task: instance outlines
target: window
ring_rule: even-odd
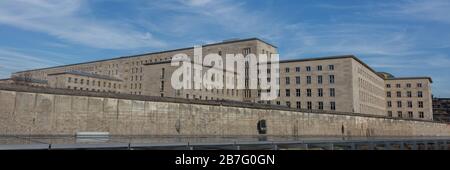
[[[419,116],[420,118],[424,118],[424,112],[419,112]]]
[[[323,107],[323,102],[318,102],[318,108],[319,110],[323,110],[324,106]]]
[[[408,113],[408,117],[411,118],[413,118],[413,112],[409,111]]]
[[[411,84],[409,83],[406,84],[407,88],[411,88]]]
[[[301,95],[301,89],[296,89],[296,97],[300,97]]]
[[[71,82],[72,78],[70,76],[68,79],[69,84]]]
[[[402,102],[401,101],[397,101],[397,107],[400,108],[402,107]]]
[[[408,101],[407,104],[408,102],[408,108],[412,108],[413,106],[412,101]]]
[[[332,110],[336,110],[336,103],[334,102],[330,102],[330,109]]]
[[[318,71],[322,71],[322,66],[320,65],[318,65],[317,68]]]
[[[390,101],[387,102],[387,107],[390,107],[388,108],[392,107],[392,102]]]
[[[302,77],[298,76],[296,78],[296,84],[300,84],[301,82],[301,78]]]
[[[307,97],[311,97],[312,96],[312,92],[311,89],[307,89]]]
[[[401,118],[403,117],[402,112],[403,111],[398,111],[397,114],[398,112],[398,117]]]
[[[334,70],[334,65],[330,65],[328,66],[329,70]]]
[[[390,98],[391,98],[391,92],[387,92],[387,97]]]
[[[397,91],[397,97],[401,97],[401,92],[399,91]]]
[[[392,117],[393,115],[392,116],[392,111],[388,111],[388,117]]]
[[[335,83],[335,79],[334,75],[329,75],[329,80],[330,84],[334,84]]]
[[[311,71],[311,67],[309,66],[307,66],[306,69],[306,71],[310,72]]]
[[[323,76],[319,75],[321,76],[318,76],[318,84],[322,84],[323,81],[322,80]]]
[[[320,88],[318,90],[318,97],[323,97],[323,90],[324,89]]]
[[[396,84],[397,89],[398,88],[401,88],[401,84]]]
[[[74,81],[75,84],[78,83],[78,78],[75,78]]]
[[[421,88],[422,86],[421,82],[420,84],[419,82],[417,85],[418,88]]]
[[[421,98],[423,97],[423,92],[422,91],[418,91],[418,97]]]
[[[285,91],[286,93],[286,97],[290,97],[290,89],[286,89]]]
[[[386,88],[391,88],[391,84],[386,84]]]
[[[418,103],[418,107],[421,108],[423,108],[424,107],[423,102],[424,101],[419,101]]]
[[[307,76],[307,84],[311,84],[311,76]]]
[[[309,101],[307,103],[307,108],[308,110],[312,110],[312,103],[313,102]]]
[[[296,72],[300,72],[300,67],[296,67]]]
[[[162,67],[161,72],[160,78],[163,79],[164,79],[165,75],[165,68],[163,68]]]
[[[291,105],[291,102],[287,101],[286,103],[287,107],[289,107],[290,109]]]
[[[330,90],[330,97],[335,97],[335,89],[333,88],[328,89]]]
[[[276,101],[277,106],[278,105],[281,105],[281,102],[280,101]]]
[[[296,107],[297,109],[301,109],[301,102],[297,101],[296,103]]]
[[[81,83],[83,86],[84,82],[84,79],[81,79],[80,81],[80,85]]]
[[[407,91],[407,97],[410,98],[412,97],[412,92],[411,91]]]
[[[286,80],[286,85],[289,85],[290,83],[290,77],[286,77],[285,80],[286,78],[285,82]]]

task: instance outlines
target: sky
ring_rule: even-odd
[[[398,77],[407,76],[429,76],[433,78],[433,94],[437,97],[450,97],[450,12],[450,0],[382,0],[372,1],[350,0],[187,0],[71,0],[1,0],[0,5],[0,78],[7,78],[14,72],[23,70],[105,59],[159,51],[217,42],[227,39],[256,37],[277,45],[281,59],[307,58],[351,54],[355,55],[377,71],[388,72]]]

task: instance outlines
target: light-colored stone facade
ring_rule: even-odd
[[[353,55],[280,61],[279,70],[270,70],[271,72],[276,71],[280,73],[280,87],[279,96],[276,100],[268,101],[261,101],[259,97],[260,91],[256,89],[236,89],[192,90],[176,90],[172,88],[171,82],[172,73],[178,68],[170,66],[172,57],[176,54],[184,53],[192,59],[194,55],[194,47],[166,51],[111,59],[57,67],[26,71],[14,73],[12,77],[31,77],[36,79],[47,80],[50,87],[74,89],[75,85],[68,85],[68,78],[72,76],[82,76],[80,78],[91,81],[101,81],[105,78],[95,78],[81,75],[61,74],[73,71],[83,72],[95,75],[106,76],[114,80],[103,80],[108,84],[112,82],[112,86],[104,85],[93,87],[89,85],[80,86],[75,90],[83,90],[120,93],[148,96],[158,96],[199,100],[225,100],[266,103],[266,104],[287,106],[294,108],[316,110],[328,110],[353,113],[364,113],[383,116],[396,116],[399,111],[403,113],[402,118],[409,118],[408,113],[413,112],[413,119],[421,119],[432,120],[431,99],[431,78],[389,78],[382,74],[375,71]],[[278,53],[275,46],[256,38],[249,39],[226,41],[219,43],[203,45],[202,50],[203,56],[212,53],[218,54],[222,57],[224,64],[227,60],[224,54],[274,54]],[[387,104],[390,100],[394,106],[399,99],[385,97],[388,90],[385,84],[397,84],[396,80],[403,84],[409,83],[415,85],[420,81],[423,86],[419,89],[415,89],[411,91],[414,95],[410,98],[401,98],[404,106],[400,109],[388,108]],[[409,100],[413,102],[412,108],[407,108]],[[423,97],[418,98],[416,93],[422,91]],[[402,89],[402,94],[406,96],[408,89]],[[245,79],[249,82],[249,76],[245,74]],[[203,71],[210,69],[204,65]],[[423,108],[419,106],[419,102],[423,102]],[[224,81],[229,78],[224,76]],[[116,88],[112,87],[116,84]]]

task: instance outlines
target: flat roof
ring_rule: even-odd
[[[419,79],[428,79],[432,84],[433,82],[431,77],[395,77],[393,78],[389,78],[385,80],[404,80]]]
[[[170,50],[161,51],[148,53],[134,55],[118,57],[108,59],[91,61],[73,64],[64,65],[51,67],[35,69],[28,70],[16,72],[14,73],[20,73],[34,71],[57,68],[64,67],[79,65],[84,64],[88,64],[100,62],[116,60],[123,59],[138,57],[143,57],[141,56],[160,54],[172,52],[179,51],[194,49],[194,47],[189,47],[185,48],[182,48]],[[277,48],[277,47],[259,38],[248,38],[246,39],[245,39],[228,40],[216,43],[205,44],[201,47],[206,47],[219,45],[226,44],[242,42],[249,41],[254,41],[254,40],[262,42],[275,48]]]

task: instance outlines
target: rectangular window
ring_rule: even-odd
[[[68,79],[69,84],[71,82],[72,78],[70,76]]]
[[[297,109],[301,109],[301,102],[297,101],[296,103],[296,107]]]
[[[286,97],[290,97],[290,89],[286,89],[285,91],[286,93]]]
[[[300,97],[301,95],[301,89],[296,89],[296,97]]]
[[[324,108],[323,102],[318,102],[318,108],[319,110],[323,110]]]
[[[398,88],[401,88],[401,84],[396,84],[397,89]]]
[[[330,97],[335,97],[335,89],[333,88],[328,89],[330,90]]]
[[[407,88],[411,88],[411,84],[409,83],[405,86],[407,86]]]
[[[392,117],[393,115],[392,116],[392,111],[388,111],[388,117]]]
[[[408,102],[408,108],[412,108],[413,106],[412,101],[408,101],[407,104]]]
[[[286,85],[289,85],[290,83],[290,77],[286,77],[285,80],[286,78],[285,82],[286,80]]]
[[[296,67],[296,72],[300,72],[300,67]]]
[[[322,84],[323,80],[323,76],[319,75],[321,76],[318,76],[318,84]]]
[[[290,68],[285,68],[285,72],[288,73],[290,72]]]
[[[329,80],[330,84],[334,84],[335,83],[335,79],[334,75],[329,75]]]
[[[387,97],[390,98],[391,98],[391,92],[387,92]]]
[[[398,117],[401,118],[403,117],[402,112],[403,111],[398,111],[397,114],[398,112]]]
[[[330,102],[330,109],[332,110],[336,110],[336,103],[334,102]]]
[[[418,88],[421,88],[422,86],[421,82],[420,84],[419,82],[417,85]]]
[[[76,77],[74,80],[75,85],[77,82],[78,84],[78,79]]]
[[[328,66],[329,70],[334,70],[334,65],[330,65]]]
[[[301,82],[301,78],[302,77],[298,76],[296,78],[296,84],[300,84]]]
[[[399,97],[401,97],[401,92],[399,91],[397,91],[397,97],[401,98]]]
[[[402,107],[402,102],[401,101],[397,101],[397,107],[400,108]]]
[[[390,101],[387,102],[387,107],[391,108],[392,106],[392,102]]]
[[[306,69],[306,71],[310,72],[311,71],[311,67],[309,66],[307,66]]]
[[[280,101],[276,101],[277,106],[278,105],[281,105],[281,102]]]
[[[312,103],[313,102],[309,101],[307,103],[307,108],[308,110],[312,110]]]
[[[411,118],[413,118],[413,112],[409,111],[408,113],[408,117]]]
[[[412,92],[411,91],[407,91],[407,97],[410,98],[412,97]]]
[[[418,107],[421,108],[425,107],[424,106],[423,101],[419,101],[418,103]]]
[[[318,65],[317,68],[318,71],[322,71],[322,66],[320,65]]]
[[[307,89],[307,97],[312,97],[312,90],[311,89]]]
[[[419,112],[419,116],[420,118],[424,118],[424,112]]]
[[[323,90],[324,89],[320,88],[318,90],[318,97],[323,97]]]
[[[311,84],[311,76],[307,76],[307,84]]]
[[[386,84],[386,88],[391,88],[391,85],[390,84]]]
[[[418,95],[416,95],[420,98],[424,97],[423,96],[423,92],[422,91],[418,91]]]

